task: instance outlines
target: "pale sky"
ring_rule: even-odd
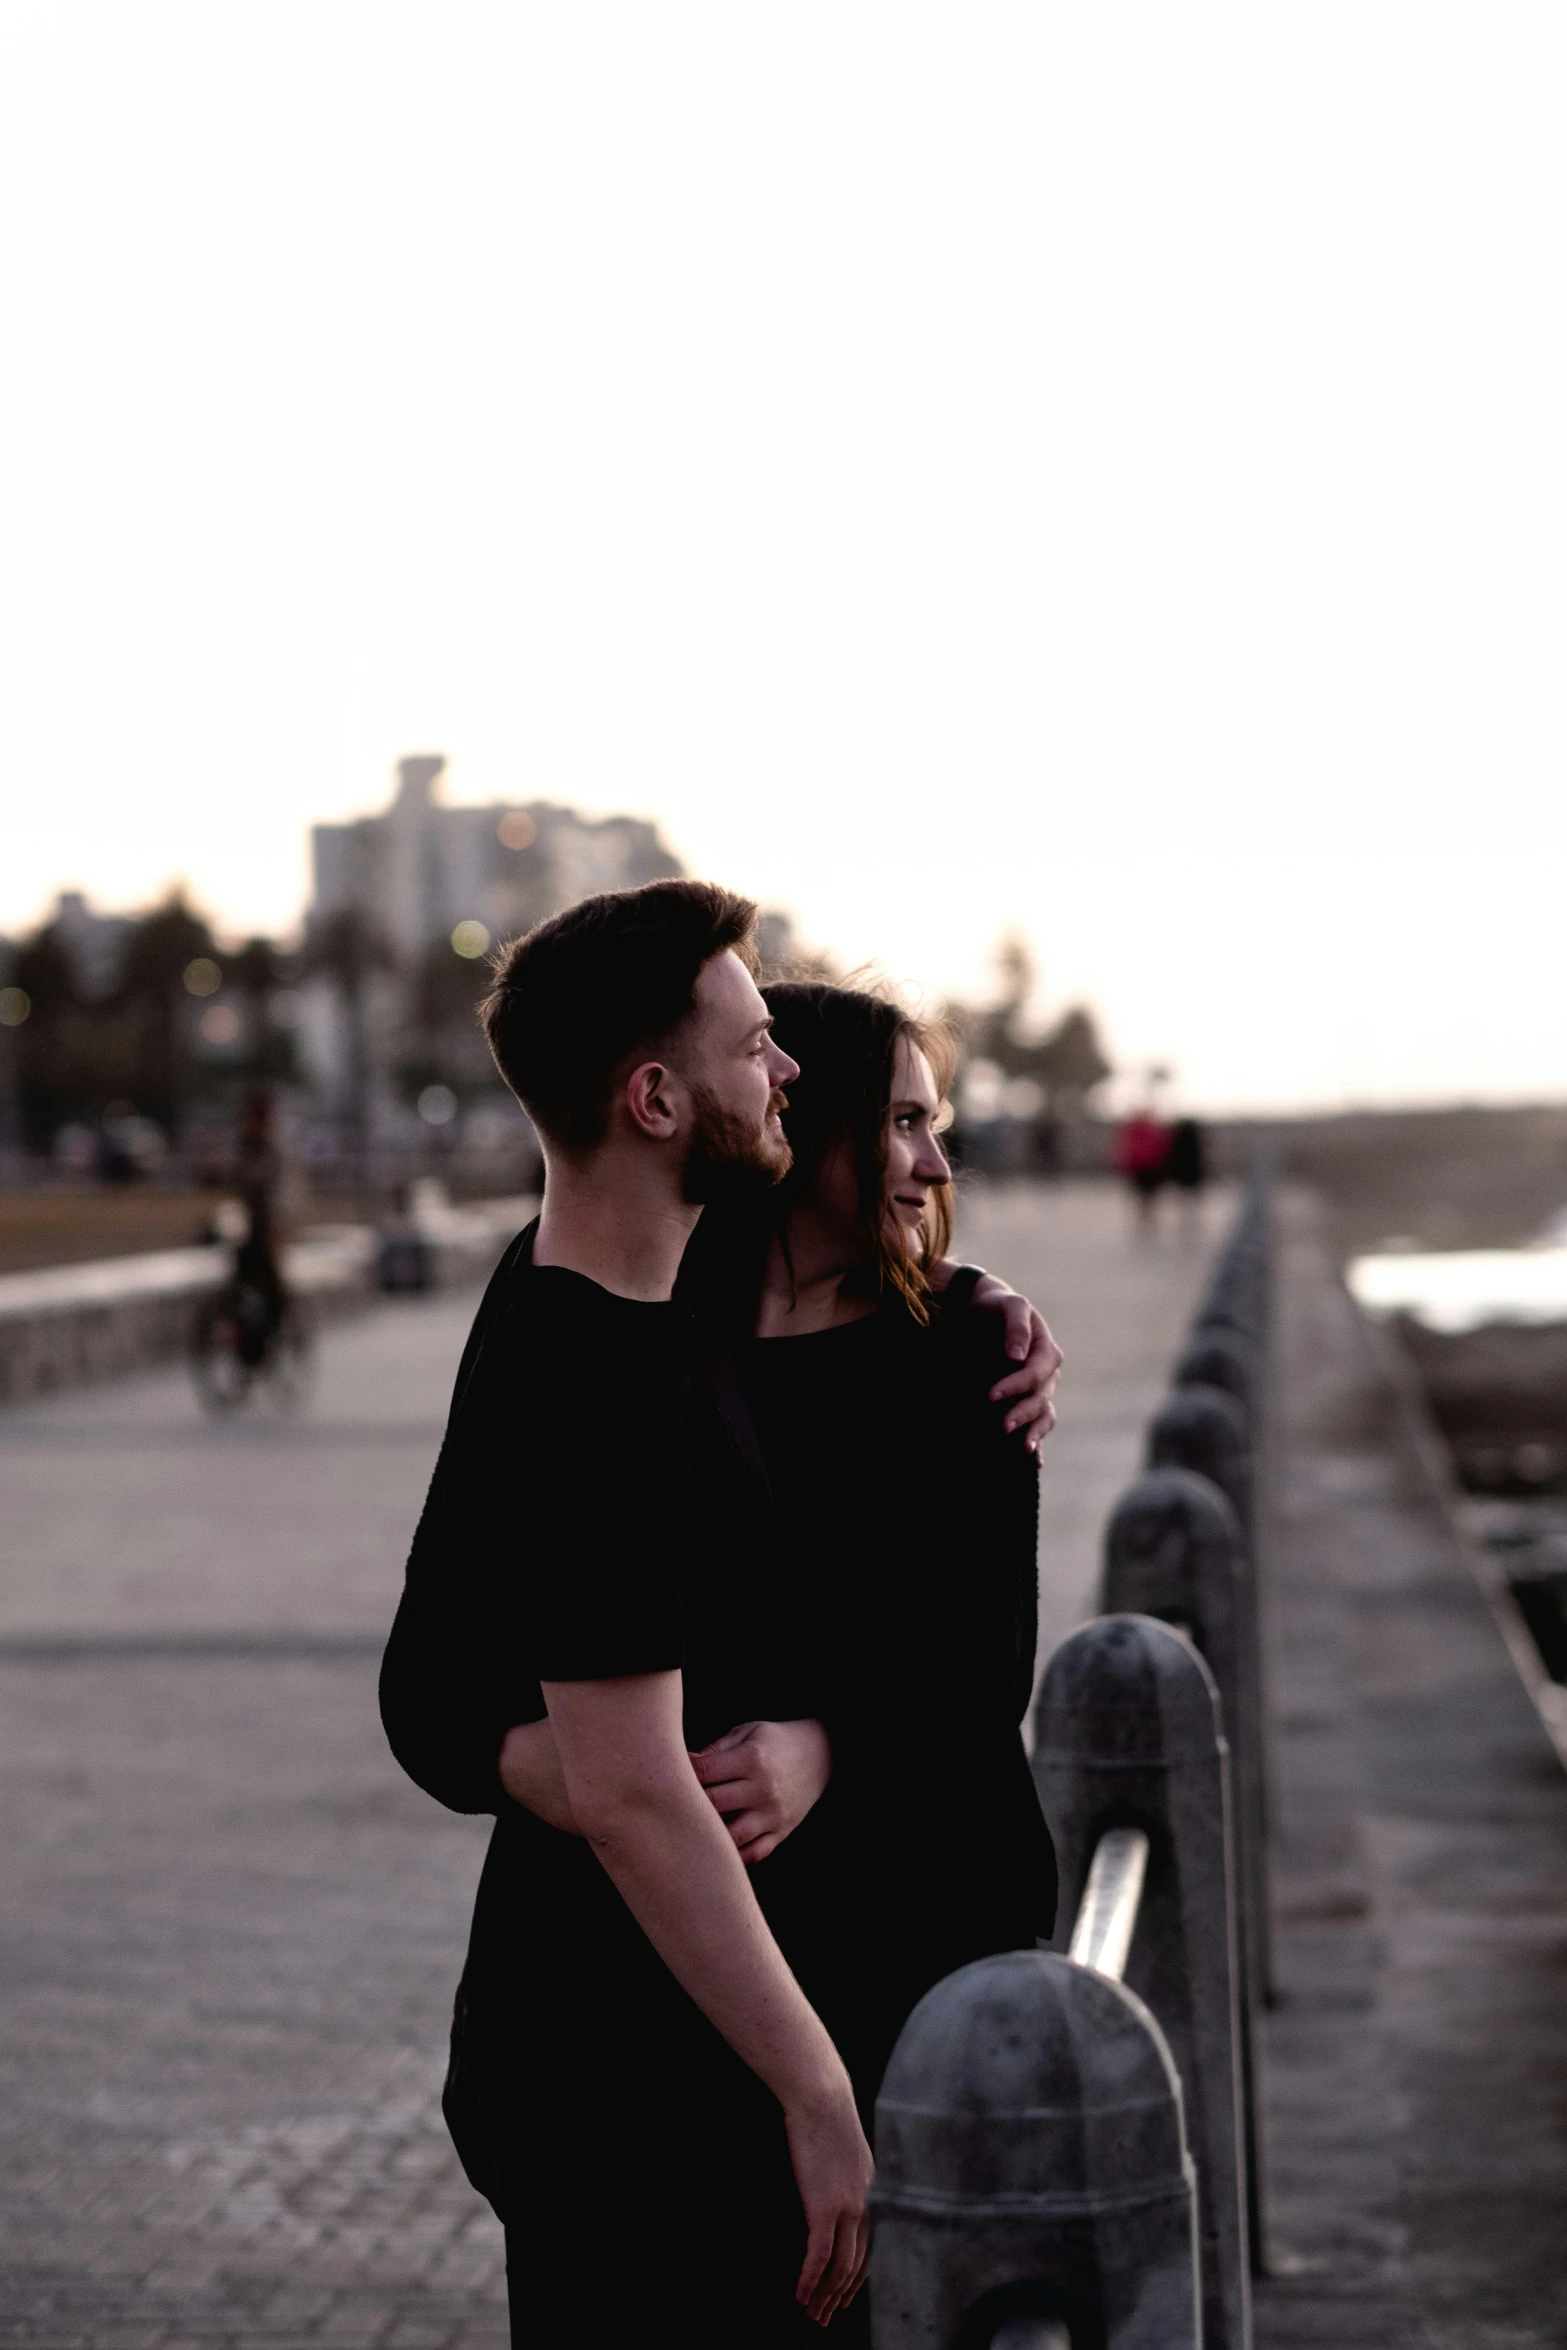
[[[689,864],[791,909],[807,939],[935,989],[979,990],[998,933],[1022,930],[1042,965],[1041,1011],[1087,997],[1122,1062],[1169,1060],[1195,1106],[1567,1095],[1563,635],[1567,526],[1567,17],[1547,5],[994,5],[393,4],[10,0],[0,20],[0,510],[5,801],[0,926],[15,931],[70,885],[110,908],[145,902],[178,874],[226,928],[288,928],[302,907],[308,822],[381,805],[399,751],[448,750],[455,797],[540,796],[654,815]]]

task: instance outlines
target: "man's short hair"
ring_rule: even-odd
[[[755,975],[758,966],[754,940],[757,909],[750,900],[708,882],[679,879],[593,896],[542,923],[501,951],[480,1014],[499,1071],[543,1135],[566,1148],[588,1149],[603,1140],[616,1079],[640,1060],[657,1056],[691,1012],[699,972],[717,955],[732,949]]]

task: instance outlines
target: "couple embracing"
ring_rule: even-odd
[[[1061,1358],[1037,1314],[1001,1282],[948,1260],[950,1175],[937,1135],[951,1057],[947,1038],[873,995],[819,985],[757,987],[753,906],[714,885],[676,880],[584,901],[504,953],[482,1015],[499,1069],[537,1127],[546,1165],[543,1213],[509,1248],[475,1318],[382,1672],[382,1718],[409,1775],[451,1809],[496,1814],[456,2005],[445,2109],[464,2167],[505,2224],[513,2341],[522,2350],[666,2340],[696,2350],[781,2350],[824,2324],[834,2342],[864,2341],[869,2125],[883,2066],[912,2005],[953,1967],[1049,1934],[1056,1872],[1018,1733],[1034,1668],[1037,1455]]]

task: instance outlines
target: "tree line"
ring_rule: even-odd
[[[347,1148],[365,1148],[375,1090],[384,1083],[410,1110],[430,1087],[450,1088],[454,1103],[498,1098],[497,1080],[473,1014],[488,979],[488,959],[465,940],[435,939],[409,968],[365,912],[349,906],[313,918],[300,945],[287,948],[260,934],[228,947],[179,889],[142,916],[110,919],[62,911],[0,954],[0,1078],[13,1139],[34,1155],[49,1152],[65,1126],[101,1127],[118,1113],[148,1120],[176,1145],[193,1123],[229,1116],[250,1087],[312,1087],[316,1077],[301,1053],[299,989],[327,981],[336,1004],[339,1057],[333,1108]],[[1088,1009],[1075,1006],[1041,1032],[1025,1016],[1034,974],[1025,946],[1009,939],[999,949],[1000,993],[985,1007],[952,1006],[964,1063],[958,1086],[960,1141],[989,1118],[1034,1134],[1040,1166],[1048,1164],[1054,1130],[1083,1115],[1111,1067]],[[806,974],[781,925],[777,958],[795,977]],[[976,1110],[975,1072],[990,1080],[993,1108]],[[816,957],[809,975],[833,977],[824,957]],[[395,1018],[385,1014],[387,983],[395,989]],[[98,951],[83,954],[83,927]]]

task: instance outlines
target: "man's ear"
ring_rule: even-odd
[[[673,1139],[678,1127],[679,1117],[671,1071],[666,1064],[651,1061],[638,1066],[626,1080],[622,1097],[634,1127],[650,1139],[666,1141]]]

